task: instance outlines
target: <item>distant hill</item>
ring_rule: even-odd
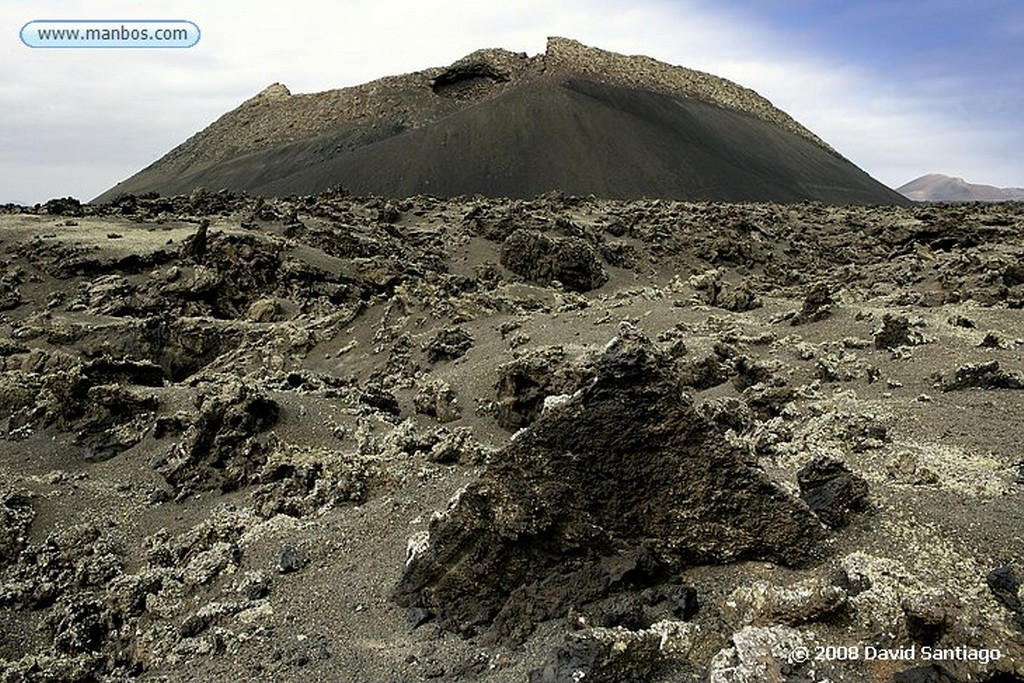
[[[197,187],[237,190],[266,195],[314,194],[339,185],[357,194],[532,197],[548,191],[622,199],[649,197],[688,200],[797,202],[811,200],[835,204],[907,204],[905,197],[879,183],[756,92],[712,75],[666,64],[647,57],[618,55],[562,38],[550,38],[545,53],[534,57],[499,49],[482,49],[450,65],[322,93],[293,95],[284,85],[274,84],[175,148],[159,160],[96,199],[103,202],[124,193],[184,194]]]
[[[1006,201],[1024,201],[1024,188],[1001,188],[993,186],[969,183],[962,178],[948,176],[940,174],[927,174],[907,183],[896,190],[913,201],[945,202],[966,201],[997,202]]]

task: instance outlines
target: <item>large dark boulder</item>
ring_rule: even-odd
[[[558,281],[567,289],[575,291],[589,291],[607,283],[608,277],[593,247],[585,240],[575,237],[551,237],[539,232],[519,229],[510,234],[503,244],[500,257],[502,265],[518,275],[546,286]]]
[[[504,612],[503,631],[522,632],[506,623],[509,609],[528,616],[521,599],[534,593],[550,604],[564,599],[551,588],[595,576],[608,587],[653,583],[684,566],[755,559],[796,566],[810,561],[825,530],[807,507],[748,464],[696,412],[676,376],[672,362],[649,339],[627,326],[596,361],[594,378],[563,405],[545,410],[536,422],[496,455],[482,477],[461,492],[446,511],[431,523],[428,543],[412,554],[393,594],[401,606],[426,609],[437,615],[443,628],[472,633]],[[535,619],[556,616],[543,605],[538,605]],[[587,591],[585,599],[598,598],[601,591]],[[609,573],[609,565],[624,567]]]

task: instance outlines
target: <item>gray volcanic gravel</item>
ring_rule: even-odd
[[[549,193],[532,199],[360,197],[337,191],[279,199],[197,191],[172,198],[126,196],[97,206],[66,199],[0,213],[0,681],[651,681],[983,681],[1024,681],[1024,455],[1023,205],[1010,204],[891,207],[616,201]]]

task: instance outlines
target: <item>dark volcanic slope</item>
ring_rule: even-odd
[[[356,192],[390,196],[483,194],[493,196],[529,197],[552,190],[614,198],[656,197],[734,201],[821,201],[840,204],[902,204],[906,199],[875,181],[758,94],[719,78],[642,57],[626,57],[551,38],[545,54],[532,58],[499,50],[479,51],[445,69],[433,69],[338,91],[293,96],[282,86],[273,86],[225,116],[146,169],[97,198],[100,202],[124,193],[182,193],[201,187],[279,196],[314,193],[340,185]]]

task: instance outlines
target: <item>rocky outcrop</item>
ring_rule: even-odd
[[[236,381],[197,397],[197,414],[180,441],[169,450],[167,457],[158,462],[158,470],[180,497],[197,491],[210,490],[230,491],[247,484],[266,462],[270,449],[258,436],[276,423],[279,415],[278,404],[251,386]]]
[[[28,541],[28,531],[35,514],[32,504],[32,496],[28,491],[0,489],[0,566],[14,562]]]
[[[620,581],[643,584],[657,582],[663,573],[686,566],[757,558],[795,566],[811,560],[824,530],[807,507],[788,495],[717,437],[684,397],[671,361],[646,337],[626,325],[596,361],[595,376],[564,403],[549,410],[498,455],[479,480],[458,493],[447,509],[432,522],[426,547],[412,554],[393,595],[400,605],[434,612],[445,628],[468,633],[497,621],[506,629],[510,609],[530,617],[539,612],[518,607],[525,594],[533,594],[538,604],[571,606],[574,599],[601,598],[601,591],[573,590],[596,571],[605,592]],[[612,562],[622,567],[611,575],[599,568]],[[569,598],[557,598],[559,585],[566,587]]]
[[[999,361],[994,360],[980,363],[963,365],[957,368],[949,379],[944,380],[941,384],[943,391],[959,391],[973,388],[980,389],[1009,389],[1020,390],[1024,389],[1024,378],[1018,373],[1009,372],[1001,368]]]
[[[517,229],[504,242],[501,252],[501,263],[511,271],[531,281],[546,285],[558,282],[568,289],[574,291],[588,291],[602,286],[609,278],[592,246],[583,239],[572,237],[549,237],[541,233]]]
[[[127,197],[104,207],[65,201],[5,215],[0,277],[20,293],[0,328],[0,680],[301,680],[672,681],[1015,681],[1024,674],[1022,559],[1019,552],[1021,389],[1022,205],[883,208],[604,201],[553,193],[533,200],[356,197],[335,192],[280,200],[206,191],[176,198]],[[514,274],[499,264],[501,247],[516,232],[592,246],[610,281],[588,293]],[[815,646],[970,648],[989,660],[872,661],[814,658]],[[387,596],[402,573],[406,613]],[[623,319],[658,341],[656,347],[628,327],[604,349]],[[616,259],[612,244],[629,245],[630,259]],[[469,483],[447,512],[444,497]],[[483,89],[511,86],[484,76]]]

